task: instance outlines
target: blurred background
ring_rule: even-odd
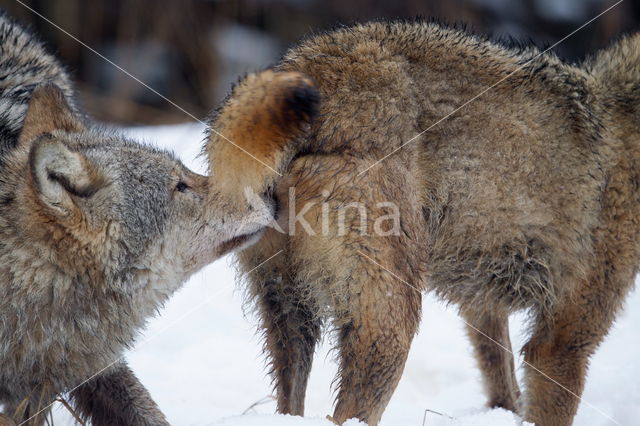
[[[448,23],[466,23],[475,32],[489,34],[497,38],[512,38],[545,47],[556,42],[613,4],[615,0],[325,0],[20,0],[107,57],[197,117],[202,118],[220,102],[238,76],[274,63],[286,49],[303,36],[336,25],[383,18],[433,17]],[[0,6],[24,22],[28,22],[63,60],[77,81],[80,103],[97,120],[125,125],[142,124],[163,124],[193,121],[190,117],[144,87],[78,43],[14,0],[0,0]],[[622,33],[640,29],[640,0],[626,0],[557,47],[555,53],[569,61],[577,61]]]

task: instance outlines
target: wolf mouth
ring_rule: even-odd
[[[234,250],[246,247],[252,244],[257,241],[264,231],[265,227],[263,227],[258,230],[253,232],[239,235],[232,238],[222,243],[219,247],[219,251],[220,255],[226,254]]]

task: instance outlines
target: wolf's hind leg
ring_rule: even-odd
[[[289,248],[293,263],[299,266],[295,272],[300,280],[307,280],[318,296],[328,317],[333,318],[339,356],[338,394],[333,420],[341,424],[352,417],[373,425],[377,424],[400,379],[412,340],[419,324],[423,283],[422,255],[424,251],[422,226],[423,215],[416,191],[408,189],[417,185],[407,167],[407,159],[401,157],[386,160],[391,172],[385,167],[361,175],[357,172],[371,166],[370,160],[338,155],[304,156],[294,161],[290,171],[292,186],[296,185],[296,204],[283,205],[283,210],[296,214],[295,218],[303,217],[307,226],[290,226]]]
[[[520,393],[515,374],[514,358],[509,335],[508,316],[507,312],[480,312],[460,311],[466,322],[468,335],[474,349],[474,353],[483,377],[484,384],[489,397],[488,406],[493,408],[499,407],[518,412],[518,401]]]
[[[293,281],[291,267],[287,262],[287,255],[283,253],[275,257],[253,272],[248,277],[257,306],[264,335],[264,350],[269,358],[277,399],[277,409],[279,413],[303,416],[307,382],[311,370],[316,344],[320,337],[321,325],[315,301],[304,293],[303,287]],[[258,265],[284,245],[271,245],[274,241],[287,238],[283,235],[277,235],[273,232],[266,235],[263,241],[241,253],[240,258],[241,265],[247,270]]]
[[[316,344],[320,336],[320,324],[314,309],[309,306],[306,301],[298,297],[294,284],[283,280],[277,285],[269,285],[262,294],[259,302],[263,328],[265,333],[265,347],[270,357],[277,395],[277,408],[279,413],[304,416],[304,406],[307,383],[311,368]]]
[[[350,293],[352,297],[349,301],[349,312],[342,315],[338,313],[338,343],[340,351],[339,391],[333,419],[340,424],[349,419],[354,417],[371,425],[377,425],[401,377],[411,344],[419,324],[421,305],[421,293],[366,259],[359,259],[365,271],[353,276],[353,280],[360,280],[347,285],[358,290]],[[382,257],[374,260],[383,265],[389,262],[388,258]]]
[[[81,417],[90,420],[92,425],[97,426],[155,426],[170,425],[153,400],[146,389],[139,381],[126,364],[120,363],[77,388],[71,394],[72,400]]]

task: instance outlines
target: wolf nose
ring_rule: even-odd
[[[273,195],[263,194],[259,196],[261,203],[257,205],[249,205],[249,211],[254,212],[260,213],[267,216],[271,220],[276,220],[279,212],[279,204],[277,200]]]

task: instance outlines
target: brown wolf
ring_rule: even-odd
[[[261,166],[242,181],[212,181],[185,168],[171,153],[141,145],[100,129],[83,119],[73,107],[69,79],[63,69],[35,38],[0,11],[0,218],[0,405],[17,422],[43,423],[53,398],[67,391],[80,416],[95,425],[162,425],[168,422],[121,357],[124,350],[132,345],[139,330],[188,276],[217,257],[255,241],[273,213],[273,200],[263,195],[278,171],[288,163],[289,143],[308,126],[316,100],[314,87],[295,73],[287,73],[289,84],[269,87],[271,96],[297,101],[274,104],[273,122],[256,123],[254,131],[280,129],[279,134],[244,142],[267,167]],[[235,147],[224,153],[224,161],[235,165],[237,156],[248,156]],[[0,424],[8,423],[7,416],[0,416]],[[254,197],[245,198],[246,187]],[[307,93],[303,99],[294,93]]]
[[[511,409],[539,425],[569,425],[576,413],[589,359],[606,334],[633,283],[639,262],[640,198],[640,36],[625,38],[581,65],[571,65],[534,48],[516,49],[432,23],[402,22],[359,25],[312,37],[290,50],[271,72],[303,72],[316,82],[321,98],[320,115],[275,191],[280,205],[279,226],[286,234],[270,228],[260,242],[240,253],[240,269],[247,271],[278,250],[285,251],[247,278],[260,315],[281,412],[301,415],[313,353],[326,317],[336,332],[340,366],[334,421],[341,423],[352,417],[377,425],[399,379],[420,319],[421,295],[416,289],[431,290],[460,308],[483,373],[490,406]],[[527,392],[521,396],[516,382],[508,332],[508,314],[523,309],[531,312],[531,335],[524,349]],[[240,84],[211,125],[221,130],[247,122],[241,106],[256,80],[255,75]],[[377,214],[370,206],[384,200],[397,205],[398,232],[382,233],[356,210],[344,208],[359,202],[370,216]],[[222,141],[213,136],[207,144],[211,163],[221,163],[217,150]],[[342,211],[343,232],[335,232]],[[295,200],[288,197],[289,188],[295,188]]]

